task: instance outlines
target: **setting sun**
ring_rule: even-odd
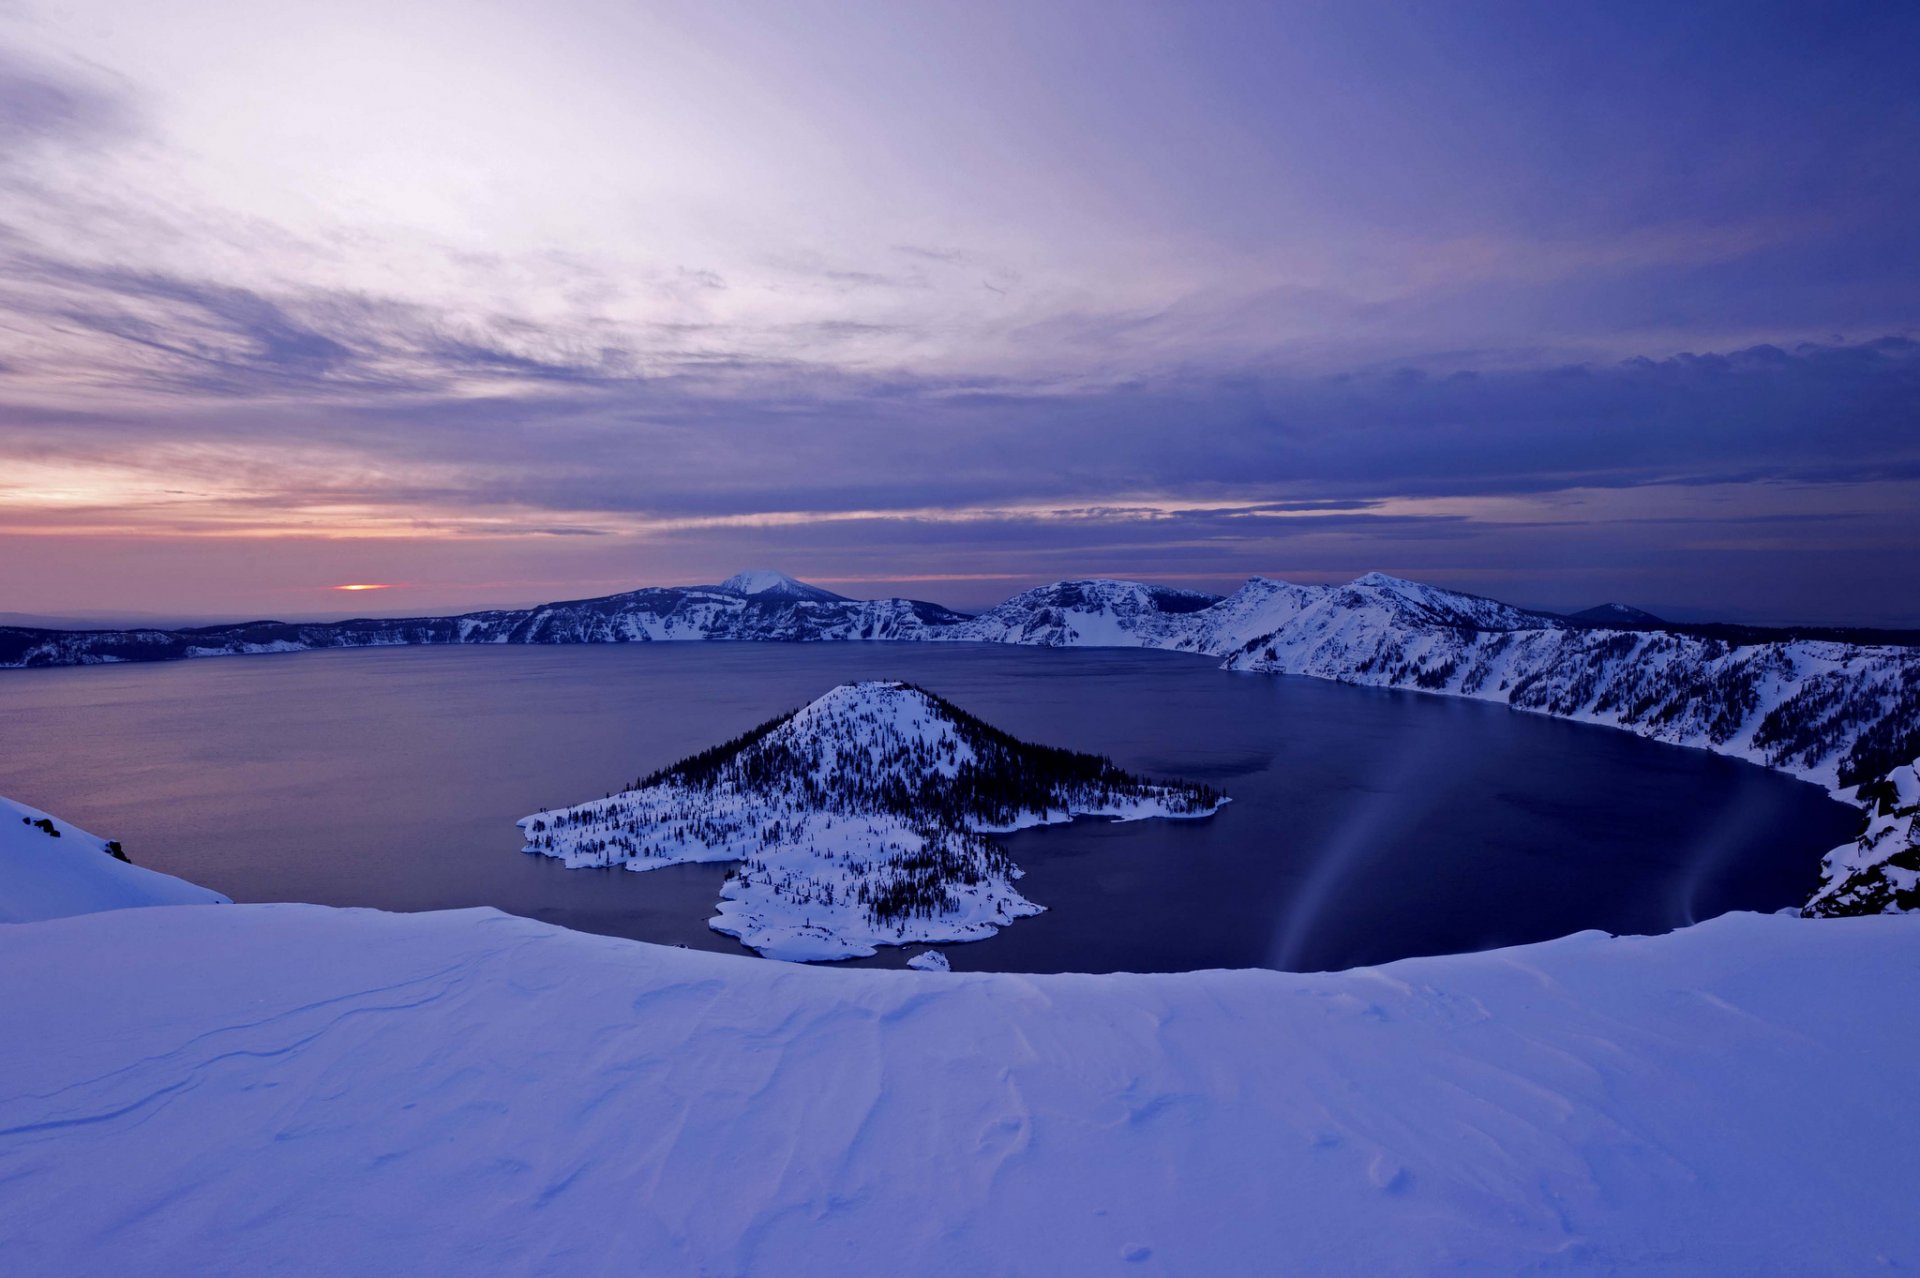
[[[393,583],[351,583],[331,586],[330,589],[341,591],[349,591],[353,592],[383,590],[397,588]]]

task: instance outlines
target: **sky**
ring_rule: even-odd
[[[971,608],[1059,577],[1109,575],[1226,591],[1252,573],[1327,582],[1378,569],[1536,606],[1572,609],[1616,599],[1682,618],[1920,626],[1920,7],[1894,4],[1170,4],[1131,0],[666,2],[0,0],[0,614],[219,618],[425,612],[575,598],[772,566],[856,596],[903,594]]]

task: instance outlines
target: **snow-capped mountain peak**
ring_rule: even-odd
[[[771,596],[786,599],[800,599],[824,602],[845,602],[845,597],[799,580],[777,570],[758,569],[739,572],[721,583],[720,589],[750,597]]]
[[[1518,630],[1556,628],[1565,623],[1557,617],[1514,607],[1491,599],[1406,580],[1379,572],[1368,572],[1342,588],[1345,592],[1383,604],[1417,622],[1430,625],[1462,626],[1481,630]]]

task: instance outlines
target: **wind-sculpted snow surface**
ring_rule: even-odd
[[[592,937],[484,910],[412,915],[281,905],[141,910],[0,928],[0,1252],[9,1275],[408,1274],[1043,1275],[1896,1274],[1920,1265],[1911,1207],[1919,1141],[1920,917],[1802,919],[1735,914],[1657,938],[1572,937],[1546,944],[1313,976],[1249,970],[1156,976],[1035,976],[817,969]]]
[[[689,862],[739,862],[722,887],[722,905],[710,925],[771,958],[811,961],[872,954],[876,946],[969,941],[1041,910],[1012,887],[1021,872],[986,834],[1091,815],[1122,819],[1207,816],[1225,800],[1206,786],[1149,782],[1122,772],[1102,758],[1021,743],[918,688],[890,681],[843,685],[797,711],[643,780],[615,797],[523,818],[527,851],[559,858],[571,868],[617,866],[640,871]]]

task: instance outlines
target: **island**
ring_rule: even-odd
[[[770,958],[810,962],[871,955],[881,947],[981,940],[1014,920],[1043,911],[1012,886],[1023,873],[988,835],[1087,816],[1121,819],[1209,817],[1228,799],[1207,785],[1134,777],[1100,756],[1021,742],[922,688],[898,681],[844,683],[802,708],[649,776],[611,797],[524,817],[525,851],[557,858],[570,868],[619,867],[639,871],[692,862],[736,862],[710,926]]]

